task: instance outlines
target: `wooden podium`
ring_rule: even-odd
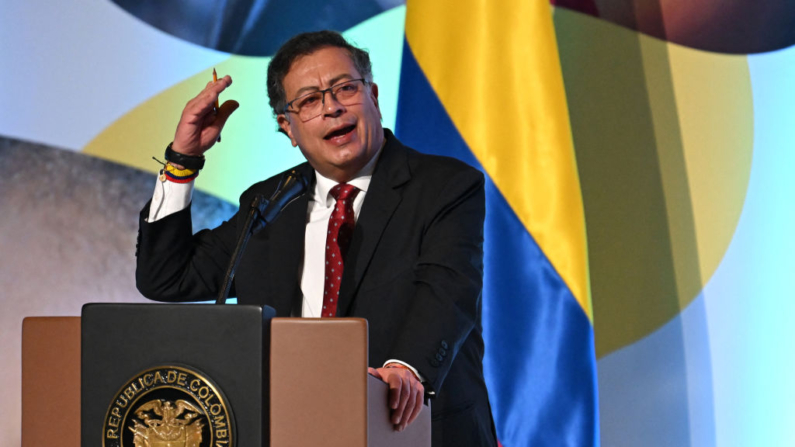
[[[274,312],[268,307],[228,305],[91,304],[84,307],[82,317],[35,317],[24,319],[22,345],[22,447],[53,445],[68,447],[111,446],[137,447],[155,435],[158,443],[170,435],[174,446],[288,446],[365,447],[430,446],[430,410],[426,405],[416,421],[403,432],[395,432],[389,419],[386,383],[367,375],[367,322],[360,319],[320,319],[272,318]]]

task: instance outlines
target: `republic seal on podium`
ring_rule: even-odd
[[[110,404],[104,420],[102,438],[104,447],[234,447],[234,431],[232,415],[226,399],[220,390],[212,381],[195,369],[182,365],[169,365],[156,367],[140,372],[132,378],[118,391]]]

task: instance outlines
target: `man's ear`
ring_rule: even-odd
[[[294,138],[291,129],[291,123],[284,114],[279,114],[277,117],[277,122],[280,128],[290,139],[293,147],[297,147],[297,142]]]
[[[371,97],[376,107],[379,112],[379,117],[382,118],[380,108],[378,101],[378,88],[377,84],[371,82],[370,87],[370,91]]]

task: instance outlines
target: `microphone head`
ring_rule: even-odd
[[[283,174],[279,184],[269,201],[268,205],[260,217],[268,224],[278,217],[282,210],[295,200],[302,196],[308,190],[308,181],[304,175],[296,169]]]
[[[288,172],[284,173],[281,178],[279,183],[270,200],[272,202],[285,193],[293,194],[297,193],[299,197],[305,192],[308,186],[308,182],[305,176],[296,169],[293,169]]]

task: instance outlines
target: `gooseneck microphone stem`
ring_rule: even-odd
[[[307,182],[304,176],[295,170],[293,170],[283,176],[276,190],[271,198],[267,200],[261,195],[256,195],[251,204],[243,227],[234,250],[221,288],[215,304],[225,304],[234,280],[235,273],[247,244],[251,236],[257,233],[273,222],[288,205],[304,194],[307,188]]]
[[[226,274],[216,302],[216,304],[225,304],[233,283],[235,273],[241,259],[246,246],[252,234],[252,229],[262,213],[268,202],[262,195],[256,195],[251,204],[249,212],[244,225],[243,231],[241,231]]]

